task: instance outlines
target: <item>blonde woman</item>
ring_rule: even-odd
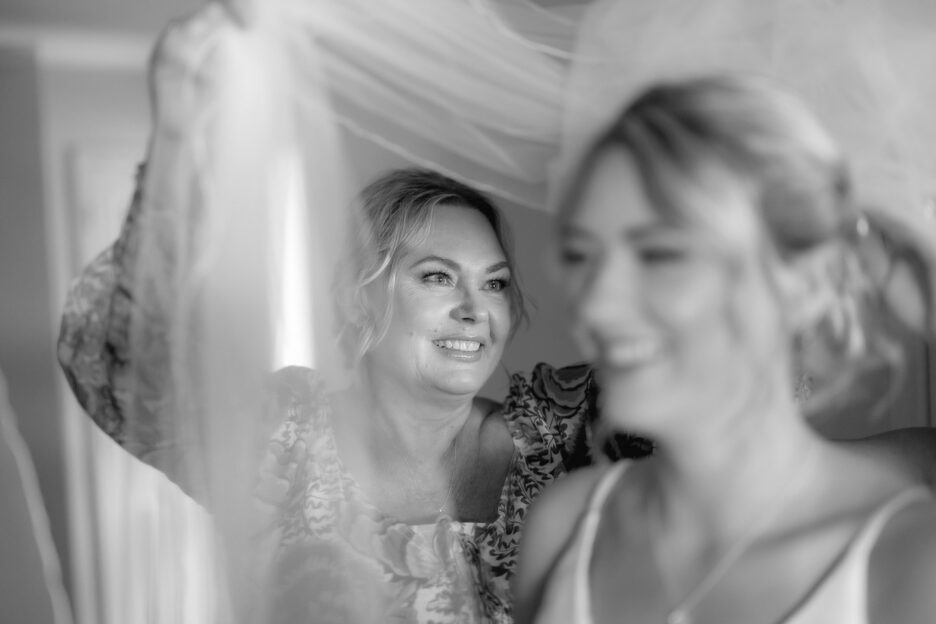
[[[655,86],[636,98],[591,145],[580,162],[561,207],[559,231],[560,280],[593,353],[602,389],[600,422],[610,430],[636,432],[657,442],[653,458],[586,469],[570,476],[540,497],[527,523],[516,586],[517,614],[520,622],[666,622],[670,624],[930,622],[936,610],[936,504],[926,487],[882,456],[821,438],[789,391],[799,370],[822,366],[820,393],[846,392],[872,364],[896,364],[896,330],[903,325],[933,335],[934,233],[908,227],[897,213],[862,211],[852,194],[845,158],[811,113],[792,95],[754,78],[713,77]],[[797,346],[805,339],[814,343],[806,362]],[[883,258],[894,263],[895,271],[879,271]],[[903,283],[901,301],[893,289],[895,277]]]

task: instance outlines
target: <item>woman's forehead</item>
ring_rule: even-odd
[[[408,241],[402,251],[405,256],[428,254],[458,262],[483,263],[491,264],[505,259],[505,253],[493,227],[485,215],[476,209],[462,204],[442,204],[434,207],[426,226]]]
[[[639,167],[634,156],[624,149],[607,149],[595,157],[583,178],[577,201],[568,207],[560,230],[588,232],[601,236],[618,236],[622,230],[663,231],[669,228],[705,237],[714,236],[723,242],[746,247],[761,242],[762,224],[756,202],[756,194],[739,174],[716,162],[702,164],[692,172],[681,171],[673,167]]]
[[[583,172],[577,196],[567,207],[560,221],[560,227],[565,230],[602,235],[618,234],[619,230],[645,225],[660,220],[656,210],[651,206],[632,156],[623,149],[604,150],[594,157]]]

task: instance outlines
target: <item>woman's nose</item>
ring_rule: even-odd
[[[627,321],[628,317],[632,314],[637,294],[636,277],[631,269],[625,263],[611,260],[603,262],[596,267],[574,305],[579,320],[593,329],[599,330],[612,328]]]
[[[488,312],[477,295],[469,288],[462,287],[457,289],[458,295],[458,300],[453,308],[451,313],[454,318],[461,322],[475,323],[486,320]]]

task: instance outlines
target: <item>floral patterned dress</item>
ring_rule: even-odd
[[[278,542],[273,576],[273,623],[481,622],[511,623],[510,579],[515,568],[523,523],[530,504],[545,486],[568,471],[589,461],[588,419],[592,409],[592,371],[583,365],[557,369],[542,363],[529,374],[514,374],[502,411],[514,443],[514,453],[499,499],[496,518],[489,522],[461,522],[443,514],[434,524],[410,525],[389,516],[373,505],[339,458],[332,423],[332,406],[315,371],[294,366],[275,373],[276,407],[282,418],[268,443],[255,492],[266,508],[273,509],[271,528]],[[76,395],[102,429],[142,459],[150,462],[154,455],[133,435],[111,395],[119,390],[96,385],[105,375],[107,351],[96,360],[77,356],[82,347],[107,343],[85,335],[83,344],[62,345],[59,355]],[[70,340],[82,319],[68,318],[62,340]],[[98,327],[99,317],[85,317],[87,328]],[[153,452],[165,453],[168,445],[163,440]],[[89,293],[87,282],[72,293]]]
[[[276,564],[277,622],[512,622],[509,581],[515,568],[523,523],[529,506],[544,487],[560,475],[588,460],[586,435],[591,371],[585,366],[556,369],[541,363],[530,375],[514,375],[502,410],[514,442],[514,455],[500,495],[496,518],[489,522],[462,522],[443,515],[434,524],[411,525],[398,521],[373,505],[337,456],[329,398],[319,391],[315,373],[306,369],[289,368],[279,373],[286,418],[270,442],[270,456],[261,477],[260,496],[279,511],[280,555]]]
[[[530,504],[551,481],[591,460],[591,427],[597,393],[591,369],[584,364],[560,369],[541,363],[531,373],[514,375],[501,411],[514,442],[513,458],[500,495],[496,518],[489,522],[462,522],[444,515],[431,525],[410,525],[388,515],[373,505],[337,455],[330,400],[313,370],[291,367],[274,374],[272,433],[264,449],[255,495],[269,511],[268,529],[276,544],[273,579],[273,621],[286,623],[457,622],[512,622],[509,581],[514,571],[523,524]],[[136,456],[160,469],[197,499],[198,491],[172,470],[182,452],[164,415],[171,407],[160,366],[167,360],[157,316],[146,330],[152,337],[146,355],[158,363],[130,389],[129,317],[135,303],[130,269],[138,242],[139,191],[117,242],[90,264],[71,288],[64,312],[58,356],[74,394],[100,428]],[[624,453],[633,456],[649,452],[648,442],[626,438]]]

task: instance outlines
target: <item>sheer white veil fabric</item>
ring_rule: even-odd
[[[354,194],[380,169],[405,163],[434,168],[481,188],[502,201],[540,209],[546,202],[546,163],[558,149],[565,57],[575,32],[570,10],[553,12],[532,4],[492,0],[264,0],[230,6],[208,5],[193,16],[171,25],[156,47],[151,66],[154,114],[132,270],[124,279],[133,295],[129,352],[128,442],[149,449],[146,459],[208,504],[220,536],[219,593],[229,604],[219,606],[221,621],[263,621],[269,612],[264,564],[276,553],[276,528],[254,492],[273,422],[264,418],[270,372],[287,364],[314,366],[331,385],[344,382],[343,359],[331,337],[335,322],[330,289],[335,265],[342,258]]]
[[[128,403],[141,414],[128,438],[166,437],[182,442],[183,453],[153,454],[153,464],[185,481],[208,500],[224,541],[233,613],[262,622],[263,596],[245,588],[262,586],[264,552],[254,548],[259,521],[252,489],[271,424],[262,417],[268,373],[285,364],[311,365],[338,385],[343,377],[342,359],[333,342],[332,273],[345,248],[346,222],[356,191],[379,169],[395,162],[434,168],[480,188],[501,201],[548,210],[572,157],[624,100],[651,81],[711,71],[749,71],[773,77],[803,95],[821,114],[854,159],[858,182],[866,197],[910,209],[936,196],[936,117],[929,110],[936,97],[936,7],[924,0],[696,0],[601,0],[548,7],[528,0],[243,0],[205,8],[197,18],[174,25],[156,48],[151,73],[156,103],[132,289],[135,297],[130,329],[133,394]],[[176,417],[164,422],[146,417],[155,407]]]
[[[749,73],[768,77],[802,97],[830,130],[848,158],[861,201],[917,212],[936,198],[936,151],[932,148],[936,125],[931,109],[936,93],[936,82],[930,69],[936,61],[932,32],[936,24],[936,5],[926,0],[775,0],[749,3],[744,0],[630,2],[599,0],[593,2],[581,26],[571,78],[568,82],[564,146],[568,151],[613,115],[617,106],[651,82],[721,71]]]

